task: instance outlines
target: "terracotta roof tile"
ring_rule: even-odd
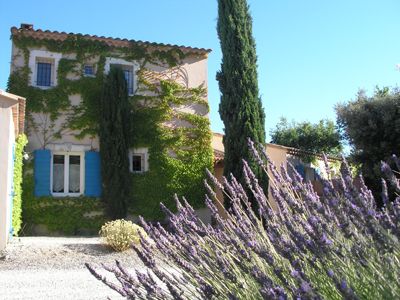
[[[108,45],[112,47],[128,47],[131,43],[135,43],[140,45],[157,47],[169,49],[178,48],[185,52],[191,52],[205,55],[211,52],[211,49],[192,47],[180,45],[159,43],[137,40],[132,40],[117,38],[101,36],[85,34],[77,33],[68,33],[55,31],[36,29],[34,31],[33,26],[30,28],[25,28],[22,24],[21,28],[13,27],[11,28],[11,32],[13,36],[21,35],[24,36],[29,36],[38,39],[47,39],[58,40],[62,41],[72,36],[79,36],[91,40],[95,40],[104,42]]]
[[[285,146],[277,144],[270,143],[266,143],[264,147],[273,147],[283,149],[285,150],[287,154],[295,156],[314,156],[322,160],[324,159],[324,155],[320,153],[317,153],[313,152]],[[213,150],[214,152],[214,163],[218,163],[223,162],[224,158],[224,151],[218,150],[214,148]],[[326,155],[327,160],[332,162],[333,161],[342,161],[343,159],[339,157],[331,155]],[[224,135],[220,133],[213,132],[213,136],[223,137]]]
[[[213,149],[214,155],[214,163],[216,163],[223,162],[224,158],[224,152],[220,151],[216,149]]]

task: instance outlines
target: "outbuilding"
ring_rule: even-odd
[[[13,193],[13,184],[14,162],[15,152],[14,150],[16,137],[24,131],[25,98],[0,90],[0,250],[5,249],[8,240],[12,232],[12,215]]]

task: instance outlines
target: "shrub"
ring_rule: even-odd
[[[392,154],[400,155],[400,128],[399,124],[400,116],[400,89],[393,89],[391,92],[388,87],[380,89],[377,86],[373,96],[368,96],[363,90],[359,91],[357,98],[346,103],[336,105],[337,123],[342,135],[348,142],[351,147],[351,160],[360,165],[360,170],[364,177],[366,184],[372,191],[378,201],[378,205],[383,205],[379,196],[381,190],[380,181],[381,174],[379,166],[381,160],[389,161]],[[395,198],[393,190],[389,189],[390,198]]]
[[[393,202],[387,202],[383,209],[377,209],[373,196],[361,179],[360,189],[356,186],[347,166],[343,168],[341,176],[335,180],[323,180],[323,196],[319,197],[308,182],[304,181],[292,166],[278,170],[267,158],[265,152],[260,157],[250,142],[256,159],[262,168],[271,172],[270,184],[274,200],[278,207],[277,211],[271,208],[267,198],[247,163],[243,162],[246,182],[259,207],[257,213],[252,209],[244,189],[235,178],[225,179],[221,183],[209,174],[213,184],[224,192],[233,202],[225,220],[221,218],[213,201],[215,194],[208,184],[209,194],[205,200],[212,213],[216,224],[212,226],[203,224],[183,198],[183,204],[176,198],[178,212],[174,214],[166,209],[172,231],[168,232],[162,226],[149,224],[142,220],[143,227],[155,243],[151,244],[143,238],[140,242],[142,247],[132,246],[147,268],[146,272],[136,269],[133,277],[118,261],[113,269],[106,266],[106,270],[114,274],[121,284],[116,285],[90,265],[85,264],[95,277],[129,299],[400,299],[400,284],[398,277],[400,270],[400,196]],[[389,176],[389,181],[398,187],[399,182],[384,163],[383,169]],[[383,198],[387,199],[386,185],[383,181]]]
[[[13,178],[13,185],[14,191],[13,200],[12,217],[12,221],[13,235],[18,236],[22,223],[22,195],[23,189],[22,191],[23,171],[23,164],[24,148],[28,142],[27,138],[25,134],[20,134],[16,140],[15,149],[14,171]]]
[[[139,226],[129,221],[123,219],[119,219],[121,220],[116,220],[105,223],[101,228],[99,234],[105,241],[110,247],[117,251],[122,251],[126,250],[130,247],[132,243],[138,244],[140,240],[140,235],[145,236],[146,234],[143,229]]]

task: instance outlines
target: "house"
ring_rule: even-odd
[[[12,219],[13,197],[13,182],[14,168],[15,146],[15,142],[20,133],[24,133],[24,121],[25,99],[22,97],[12,94],[0,90],[0,250],[4,249],[9,238],[12,234]]]
[[[315,190],[318,194],[322,194],[322,188],[321,178],[333,177],[339,172],[341,164],[341,159],[336,157],[328,156],[327,158],[331,173],[327,175],[323,155],[310,152],[291,147],[288,147],[271,143],[265,143],[265,150],[267,154],[276,167],[284,166],[286,169],[289,163],[295,167],[295,168],[305,180],[311,182]],[[224,163],[224,154],[223,135],[219,133],[213,133],[212,146],[214,153],[214,174],[219,181],[223,177]],[[221,203],[223,203],[223,196],[221,191],[217,189],[217,196],[220,201],[220,211],[222,211]],[[269,199],[272,199],[272,194],[270,189],[268,195]]]
[[[160,218],[159,202],[163,201],[168,206],[172,206],[174,193],[189,195],[189,200],[197,208],[202,207],[202,180],[205,168],[212,168],[211,132],[209,128],[207,94],[207,55],[211,50],[207,49],[83,34],[78,34],[36,29],[30,24],[23,24],[19,27],[11,28],[12,54],[9,90],[22,95],[28,99],[26,125],[28,140],[27,150],[32,158],[25,173],[27,181],[24,203],[24,216],[34,232],[34,225],[42,225],[53,230],[76,234],[80,227],[93,227],[93,233],[103,219],[96,219],[101,209],[98,199],[102,191],[101,181],[98,130],[99,116],[98,112],[103,76],[115,65],[123,70],[127,82],[129,98],[132,104],[132,124],[134,129],[129,157],[129,166],[132,178],[132,190],[130,212],[135,215],[139,214],[151,219]],[[69,212],[72,206],[75,220]]]

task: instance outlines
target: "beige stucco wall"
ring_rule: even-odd
[[[218,199],[214,199],[214,203],[216,206],[220,215],[224,217],[226,216],[226,211],[225,211],[223,203],[224,203],[224,197],[222,192],[220,189],[216,188],[215,190],[217,198]],[[219,163],[221,164],[216,164],[214,167],[214,175],[218,180],[218,181],[222,182],[224,168],[223,167],[223,163]]]
[[[294,166],[298,164],[318,170],[318,173],[321,177],[326,179],[335,177],[339,172],[341,161],[335,158],[330,158],[328,162],[331,169],[331,173],[327,174],[324,161],[318,155],[312,164],[303,162],[300,157],[301,156],[290,154],[296,149],[270,143],[266,143],[266,153],[279,171],[282,166],[287,169],[289,163],[293,164]],[[224,135],[214,132],[212,140],[212,148],[217,151],[224,152],[224,146],[222,140]],[[323,187],[320,180],[307,179],[308,175],[306,173],[306,180],[309,180],[313,186],[315,191],[318,195],[322,195],[323,191]],[[223,174],[223,161],[219,161],[214,164],[214,175],[221,181]],[[269,170],[269,174],[270,181],[269,186],[268,197],[273,208],[277,208],[277,204],[273,199],[271,191],[272,184],[276,184],[271,181],[272,175]],[[218,190],[216,190],[217,196],[220,201],[223,201],[223,194]]]
[[[60,116],[57,120],[51,121],[48,115],[39,113],[32,113],[28,118],[36,124],[36,129],[28,125],[26,129],[28,140],[27,150],[30,151],[41,148],[46,147],[50,144],[64,144],[68,143],[76,145],[83,145],[92,149],[99,149],[99,142],[97,137],[86,137],[82,139],[75,138],[77,133],[69,130],[63,130],[60,139],[54,138],[54,133],[60,130],[65,122],[66,115]],[[165,66],[160,65],[148,64],[145,66],[155,77],[163,79],[173,79],[188,87],[197,87],[202,85],[207,89],[207,57],[204,56],[200,57],[193,55],[185,58],[180,66],[171,69]],[[198,114],[204,116],[208,116],[207,108],[203,105],[193,103],[174,107],[176,111]],[[12,49],[12,55],[11,72],[17,70],[25,65],[24,56],[21,50],[13,44]],[[164,125],[174,127],[186,127],[191,126],[188,122],[180,120],[174,119]],[[71,80],[80,78],[79,71],[79,66],[77,69],[67,74],[67,78]],[[80,95],[70,95],[70,100],[72,105],[79,105],[81,101]],[[55,53],[55,57],[71,59],[77,58],[75,54],[65,54]],[[86,62],[94,64],[98,61],[99,57],[92,57]],[[29,50],[33,51],[39,50],[46,51],[43,46],[42,47]],[[31,70],[31,78],[35,70]],[[139,93],[149,93],[144,90]]]
[[[287,151],[285,148],[278,145],[272,144],[267,144],[266,147],[266,152],[269,157],[274,164],[278,169],[279,170],[281,166],[283,166],[287,169]],[[271,185],[275,183],[272,182],[272,175],[270,171],[269,170],[268,174],[270,181],[268,192],[268,197],[273,208],[277,208],[277,204],[276,203],[273,199],[271,189]]]
[[[266,143],[266,152],[269,157],[273,162],[275,166],[279,169],[282,164],[286,169],[287,165],[287,151],[285,148],[278,145],[268,143],[267,145]]]
[[[223,137],[223,135],[219,133],[213,133],[212,142],[212,148],[219,151],[224,152]]]
[[[12,164],[13,153],[12,152],[15,139],[14,126],[12,114],[12,106],[17,105],[18,101],[0,95],[0,250],[5,249],[7,241],[9,237],[10,225],[10,215],[11,211],[10,202],[11,187],[13,179]]]
[[[213,135],[211,143],[212,149],[222,152],[224,152],[224,148],[222,139],[224,135],[217,133],[213,133]],[[223,205],[224,201],[224,197],[222,192],[220,189],[216,188],[215,190],[217,198],[217,201],[214,201],[215,206],[216,205],[221,216],[225,217],[226,216],[226,212],[224,209]],[[224,168],[223,161],[219,162],[214,164],[214,176],[219,180],[217,181],[222,182]]]
[[[272,144],[266,144],[266,153],[279,169],[282,164],[285,168],[287,164],[287,150],[283,147],[278,145]],[[223,135],[218,133],[214,133],[212,140],[212,148],[217,151],[224,152]],[[223,161],[214,165],[214,174],[217,179],[221,181],[223,174]],[[272,196],[270,188],[268,194],[268,198],[271,199],[270,203],[275,209],[276,205],[274,202]],[[218,200],[223,203],[223,196],[220,190],[216,190]],[[220,208],[220,203],[216,203],[218,208],[218,205]],[[271,177],[270,171],[268,176]]]

